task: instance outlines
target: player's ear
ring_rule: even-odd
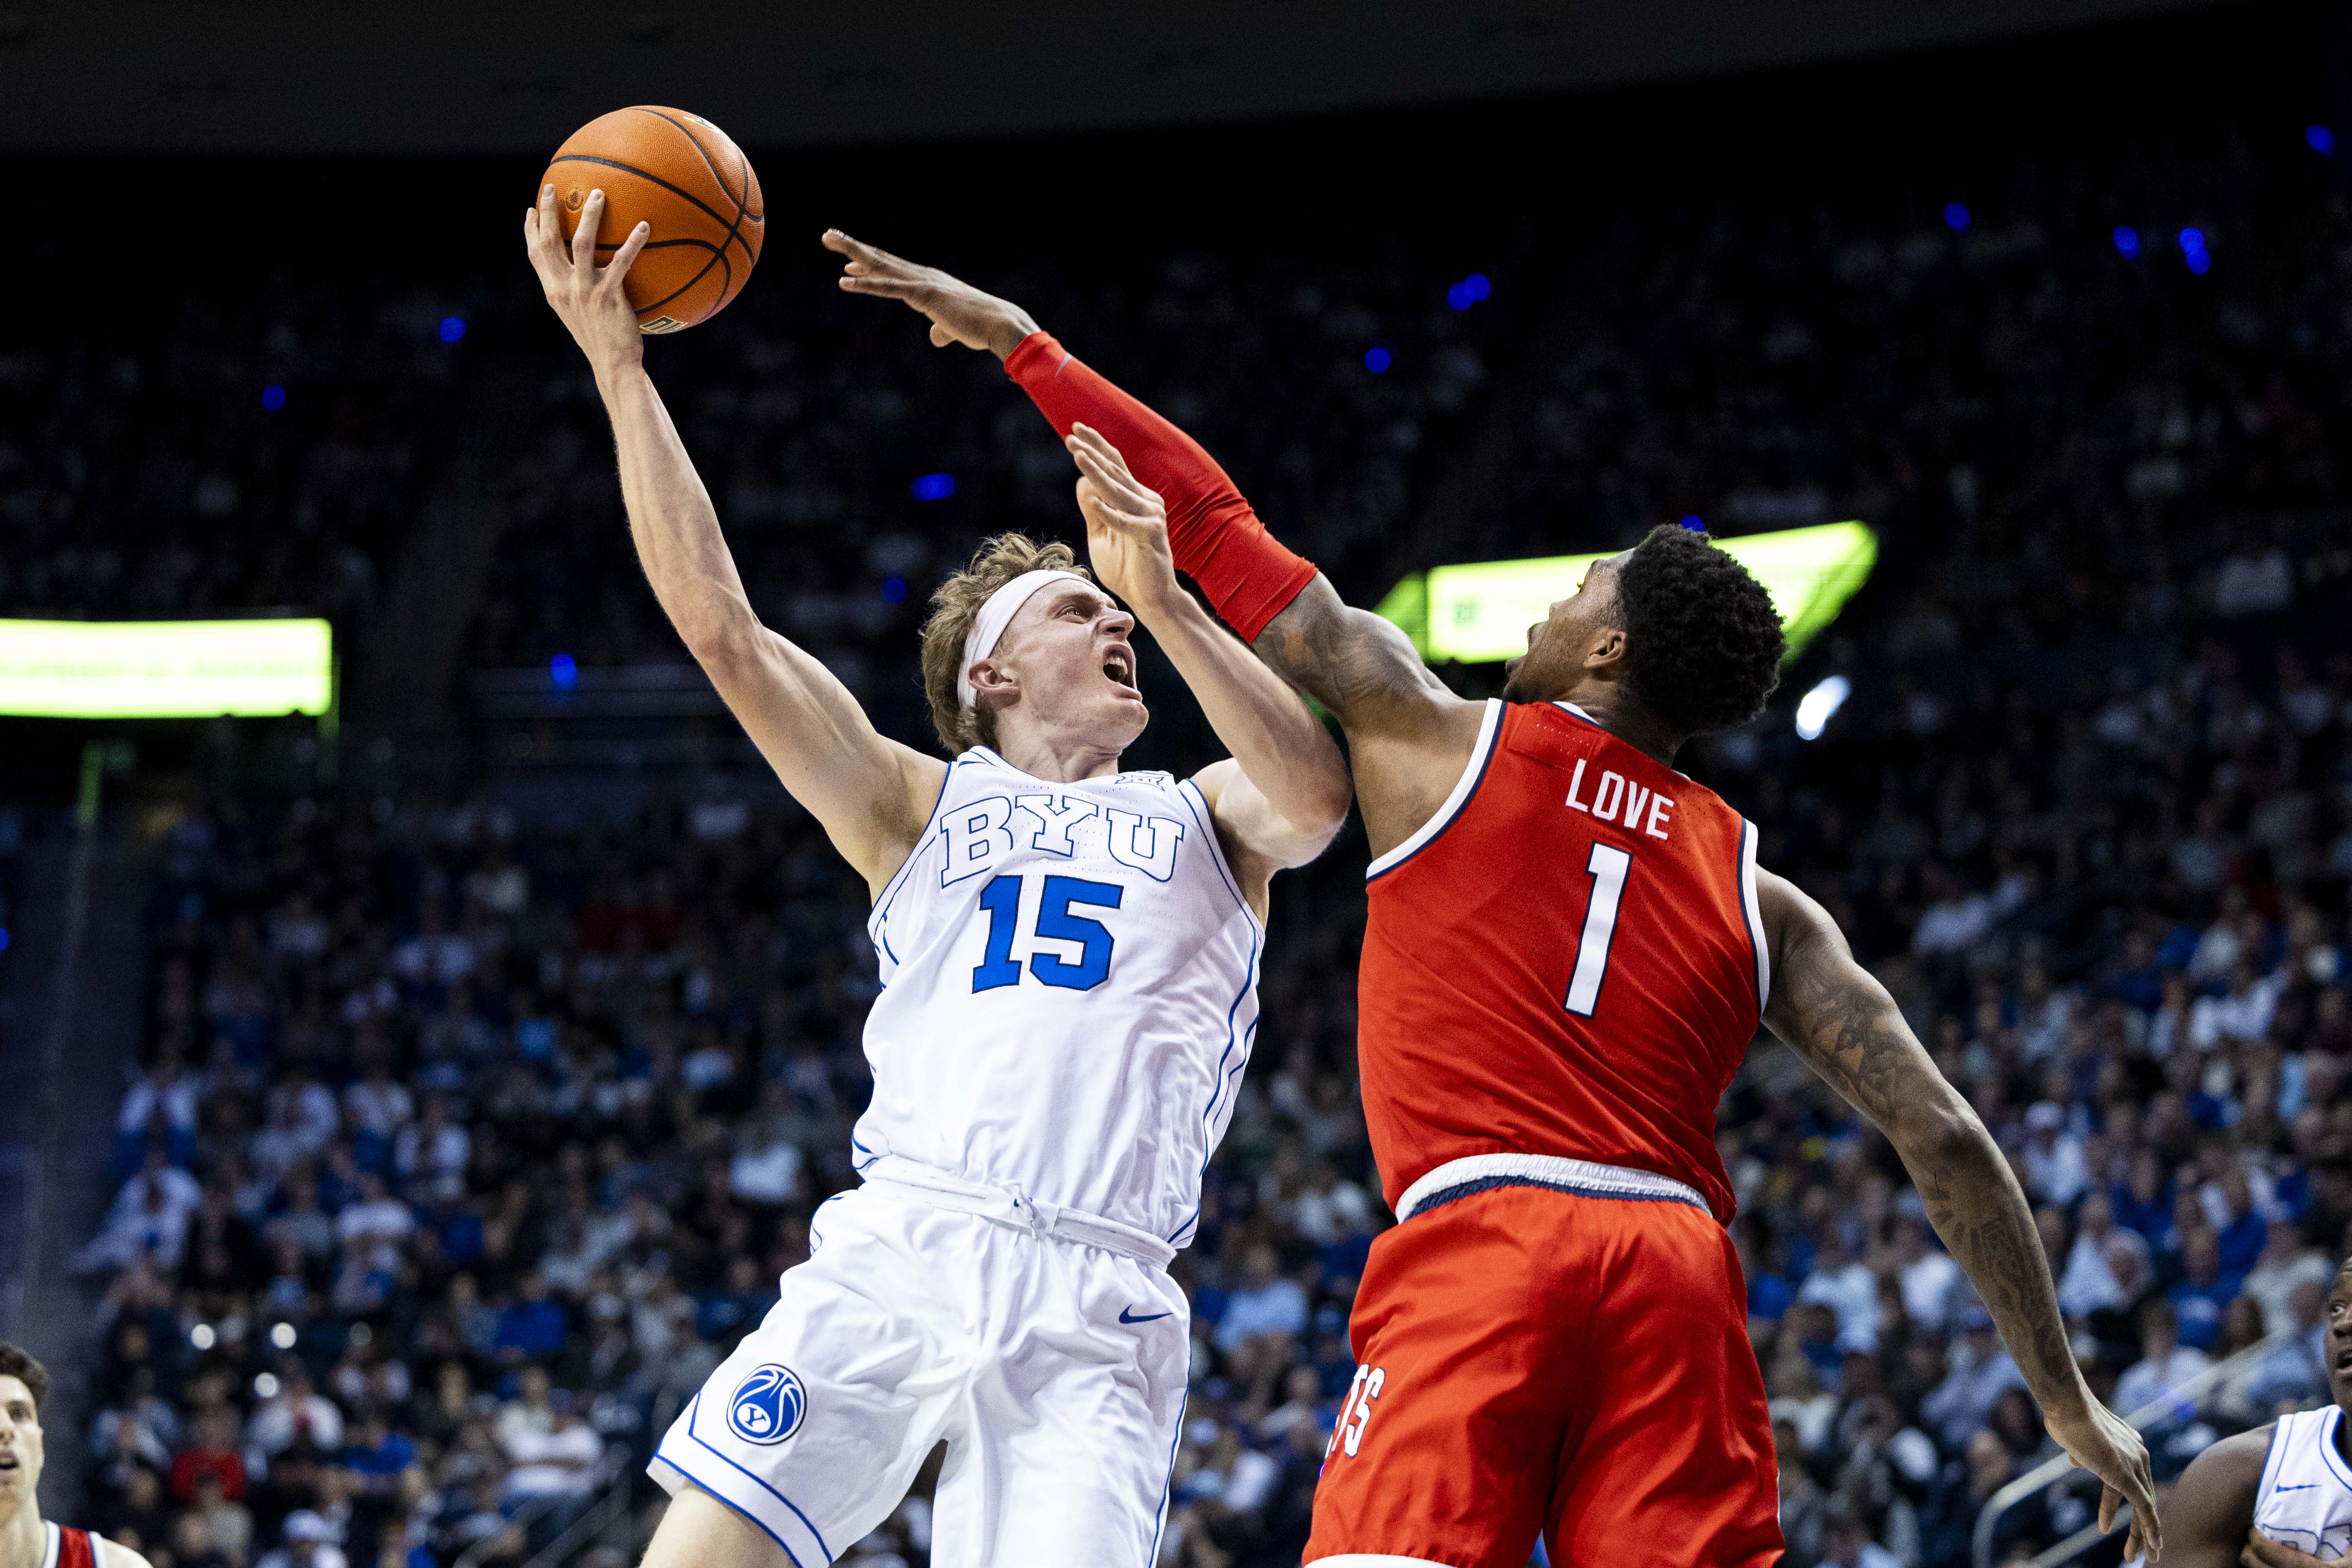
[[[1617,664],[1623,659],[1627,639],[1622,628],[1603,627],[1592,634],[1582,663],[1586,669],[1598,669]]]
[[[994,707],[1007,706],[1019,696],[1019,679],[1008,668],[992,658],[975,662],[968,675],[978,700],[983,704]]]

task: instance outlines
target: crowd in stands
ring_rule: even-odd
[[[2086,172],[2051,159],[1942,210],[1626,212],[1575,259],[1494,279],[1573,310],[1513,354],[1408,266],[1334,280],[1299,264],[1189,258],[1043,317],[1075,347],[1199,430],[1275,523],[1370,599],[1402,564],[1395,541],[1486,419],[1510,493],[1429,552],[1472,557],[1611,546],[1686,513],[1729,531],[1861,515],[1887,539],[1882,583],[1798,669],[1853,683],[1817,740],[1794,736],[1787,705],[1685,760],[1759,825],[1762,859],[1822,899],[2006,1148],[2032,1202],[2079,1357],[2117,1409],[2158,1408],[2149,1440],[2168,1479],[2216,1436],[2326,1398],[2320,1299],[2352,1243],[2352,515],[2334,457],[2350,434],[2352,219],[2301,142],[2245,137],[2201,163]],[[614,1479],[640,1471],[653,1438],[806,1254],[813,1207],[850,1183],[848,1128],[871,1086],[857,1042],[875,982],[862,888],[803,816],[699,816],[659,796],[640,820],[562,830],[510,815],[489,788],[467,800],[309,798],[267,812],[215,800],[157,845],[145,1041],[116,1127],[114,1209],[79,1261],[105,1289],[84,1521],[175,1568],[429,1568],[523,1562]],[[1790,1568],[1958,1565],[1985,1500],[2055,1452],[2011,1361],[1883,1141],[1780,1048],[1760,1041],[1720,1113],[1753,1339],[1772,1402]],[[850,300],[802,331],[747,300],[658,366],[766,614],[847,672],[898,733],[921,737],[910,628],[928,586],[985,528],[1066,511],[1069,471],[1033,411],[979,360],[929,363],[911,317]],[[1389,1224],[1356,1097],[1353,1007],[1362,841],[1349,834],[1322,864],[1277,881],[1260,1040],[1178,1277],[1193,1301],[1194,1369],[1162,1560],[1187,1568],[1295,1563],[1335,1412],[1353,1373],[1345,1317],[1370,1239]],[[549,344],[543,402],[518,416],[505,548],[473,636],[482,662],[674,657],[624,545],[595,408],[568,345]],[[331,505],[395,510],[416,482],[392,405],[431,403],[443,344],[423,338],[375,371],[393,392],[306,447],[203,410],[238,495],[319,496],[309,539],[387,542]],[[2001,1558],[2020,1560],[2089,1521],[2095,1498],[2059,1484],[2000,1517]],[[0,387],[81,386],[88,429],[151,373],[0,360]],[[29,450],[0,445],[0,515],[41,539],[67,480],[23,481]],[[846,1559],[874,1568],[929,1560],[921,1489]],[[201,469],[162,447],[131,466],[203,510]],[[207,602],[306,594],[291,563]],[[206,363],[226,328],[200,322],[159,363]],[[383,489],[315,477],[339,438]],[[118,574],[142,582],[184,538],[167,533]],[[954,495],[915,500],[923,474],[952,474]]]

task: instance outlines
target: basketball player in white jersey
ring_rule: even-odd
[[[1003,535],[940,589],[923,633],[924,681],[950,763],[882,737],[830,671],[754,618],[705,491],[641,363],[641,339],[620,283],[646,236],[641,225],[602,269],[593,261],[602,194],[592,192],[572,247],[560,245],[551,186],[526,222],[525,241],[550,301],[589,358],[614,426],[624,496],[643,567],[679,633],[778,774],[875,891],[871,933],[884,985],[865,1032],[875,1094],[854,1135],[863,1186],[824,1205],[811,1228],[812,1259],[782,1278],[780,1303],[717,1372],[659,1444],[652,1470],[675,1497],[646,1556],[654,1568],[819,1568],[887,1518],[937,1442],[949,1444],[935,1502],[933,1561],[943,1568],[1147,1568],[1157,1551],[1188,1373],[1187,1301],[1164,1268],[1196,1224],[1202,1168],[1223,1132],[1256,1026],[1255,989],[1272,874],[1319,854],[1345,816],[1351,786],[1337,747],[1297,695],[1177,584],[1159,505],[1097,436],[1074,435],[1091,563],[1133,618],[1055,546]],[[1137,616],[1153,632],[1234,754],[1185,780],[1118,768],[1147,721],[1129,636]]]
[[[49,1379],[43,1363],[18,1346],[0,1341],[0,1568],[150,1568],[142,1553],[94,1533],[43,1520],[37,1497],[45,1460],[45,1437],[39,1410],[47,1394]]]
[[[2334,1402],[2223,1439],[2202,1451],[2186,1470],[2167,1506],[2167,1568],[2306,1568],[2352,1560],[2352,1258],[2338,1269],[2326,1298],[2325,1368]]]

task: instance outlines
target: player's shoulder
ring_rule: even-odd
[[[2181,1477],[2180,1487],[2212,1491],[2233,1500],[2241,1491],[2250,1502],[2260,1483],[2280,1424],[2274,1421],[2219,1440],[2200,1452]]]
[[[86,1561],[91,1568],[152,1568],[144,1553],[121,1542],[106,1538],[95,1530],[81,1531],[53,1525],[57,1536],[55,1559],[56,1568],[80,1568],[80,1562]],[[71,1549],[71,1540],[78,1534],[88,1542],[89,1557],[81,1561]]]

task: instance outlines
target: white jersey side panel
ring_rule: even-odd
[[[2253,1525],[2271,1537],[2326,1562],[2352,1558],[2352,1471],[2337,1445],[2344,1411],[2332,1406],[2278,1418],[2255,1501]]]
[[[884,988],[869,1014],[864,1046],[876,1079],[873,1100],[854,1131],[860,1168],[887,1153],[1146,1230],[1182,1247],[1197,1221],[1202,1173],[1228,1121],[1257,1024],[1256,980],[1264,933],[1225,862],[1198,785],[1153,772],[1069,783],[1040,781],[980,747],[953,763],[928,829],[868,919]]]

